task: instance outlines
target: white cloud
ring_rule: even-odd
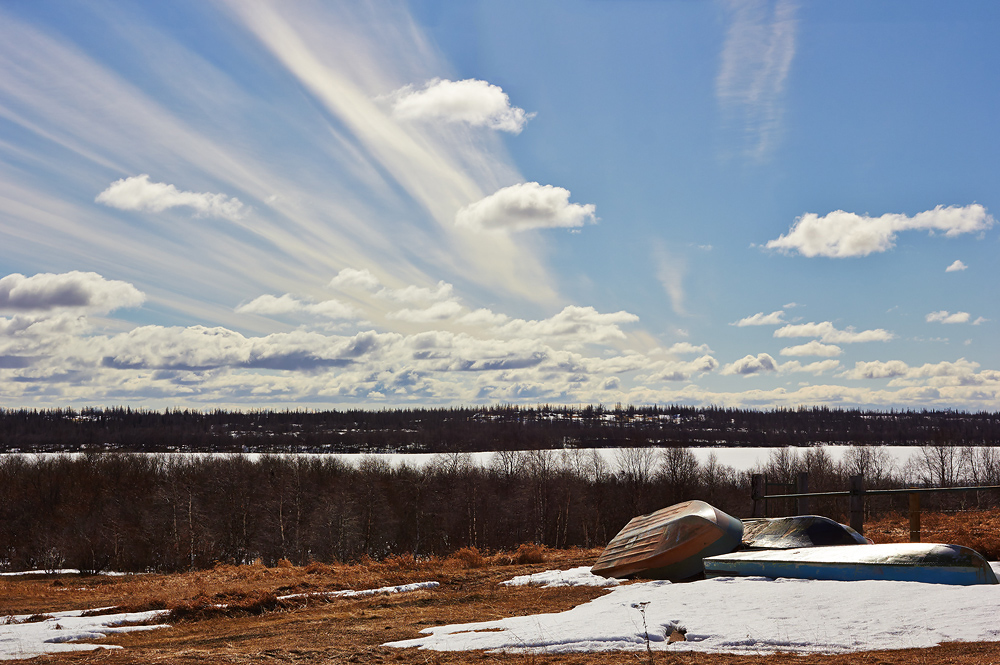
[[[933,312],[926,315],[926,322],[939,322],[943,324],[954,324],[967,323],[971,319],[969,312],[960,312],[950,313],[944,310]]]
[[[721,372],[723,375],[742,375],[746,376],[766,372],[773,372],[778,369],[778,365],[770,354],[762,353],[756,356],[748,355],[739,360],[725,366]]]
[[[780,373],[784,374],[793,373],[809,373],[817,375],[836,369],[840,366],[840,362],[836,360],[827,360],[819,361],[803,365],[798,361],[790,361],[780,365],[778,369]]]
[[[766,247],[788,253],[797,252],[807,257],[823,256],[837,258],[865,256],[886,251],[894,247],[897,233],[909,230],[924,230],[943,233],[949,237],[981,231],[990,228],[995,221],[981,204],[973,204],[966,206],[937,207],[910,217],[902,214],[886,214],[879,217],[871,217],[838,210],[821,217],[813,212],[797,218],[787,234],[766,243]]]
[[[657,363],[650,368],[653,372],[644,380],[649,381],[666,381],[673,382],[690,380],[694,375],[713,371],[718,368],[719,364],[715,358],[709,355],[705,355],[691,361],[685,362],[665,362]]]
[[[888,341],[895,338],[894,334],[883,329],[875,329],[856,332],[853,327],[849,327],[845,330],[839,330],[830,322],[815,323],[811,322],[804,324],[790,324],[776,330],[772,336],[779,338],[812,337],[818,338],[823,342],[832,344],[868,342],[873,341]]]
[[[496,313],[489,309],[481,308],[464,315],[457,320],[460,324],[479,327],[491,327],[500,326],[509,321],[510,317],[501,313]]]
[[[347,289],[358,289],[370,292],[377,298],[410,304],[422,304],[432,302],[438,302],[452,299],[454,289],[452,284],[440,280],[434,288],[411,285],[395,289],[382,286],[381,282],[367,269],[360,270],[351,268],[344,268],[328,284],[329,288],[338,290]]]
[[[174,185],[170,184],[150,182],[148,173],[117,180],[95,197],[95,202],[119,209],[150,212],[159,212],[176,207],[188,207],[194,209],[198,215],[236,220],[245,216],[249,209],[235,197],[229,197],[220,193],[203,193],[178,190]]]
[[[760,312],[744,318],[732,324],[738,327],[774,325],[780,325],[786,323],[784,311],[780,310],[767,314]]]
[[[411,120],[440,120],[465,123],[517,134],[521,132],[526,123],[536,113],[526,113],[524,109],[511,105],[508,95],[499,87],[482,80],[470,79],[455,81],[433,78],[421,90],[408,85],[391,94],[393,112],[396,117]]]
[[[638,321],[638,317],[625,311],[603,314],[592,307],[567,306],[561,312],[547,319],[529,321],[515,318],[494,330],[503,336],[533,338],[556,337],[570,337],[574,343],[594,343],[607,341],[613,339],[625,339],[625,334],[618,325]]]
[[[975,370],[979,368],[980,364],[973,361],[969,361],[964,358],[961,358],[953,362],[945,361],[938,363],[927,363],[919,367],[911,368],[907,373],[907,378],[929,378],[952,377],[969,377],[975,374]],[[997,372],[989,372],[990,378],[995,381]]]
[[[536,182],[526,182],[503,188],[484,198],[460,209],[456,214],[455,223],[460,226],[484,230],[524,230],[537,228],[578,227],[588,222],[596,222],[594,204],[583,205],[569,202],[570,192],[566,189],[549,185],[541,185]]]
[[[351,319],[358,318],[358,312],[351,306],[334,299],[316,302],[301,300],[289,294],[285,294],[279,297],[268,295],[262,295],[247,303],[238,306],[235,311],[239,313],[255,314],[265,316],[276,316],[300,314],[306,314],[333,319]]]
[[[946,268],[946,272],[952,272],[963,271],[969,267],[960,260],[956,260]]]
[[[880,379],[900,377],[906,375],[909,369],[908,365],[904,362],[896,360],[884,362],[880,361],[862,362],[857,362],[853,370],[848,371],[843,374],[844,378],[855,379]]]
[[[818,341],[814,340],[804,344],[781,349],[780,354],[784,356],[809,356],[832,357],[842,355],[842,349],[835,345],[824,344]]]
[[[0,310],[9,310],[25,312],[41,312],[59,309],[77,309],[95,313],[107,313],[116,309],[141,306],[145,299],[144,294],[127,282],[106,279],[97,273],[72,271],[63,274],[41,273],[29,277],[16,273],[3,277],[0,281]]]
[[[796,20],[796,3],[789,0],[778,0],[774,3],[757,0],[732,0],[728,3],[732,16],[732,21],[728,29],[720,60],[720,67],[716,82],[716,93],[724,109],[742,120],[738,129],[745,133],[749,155],[759,159],[765,157],[773,147],[780,132],[783,113],[782,99],[786,80],[795,54]]]
[[[694,345],[688,342],[679,342],[674,344],[666,350],[667,353],[681,355],[699,353],[706,354],[711,353],[711,350],[707,344],[698,345]]]
[[[453,292],[453,285],[440,280],[435,288],[421,287],[410,285],[397,289],[383,288],[375,293],[376,297],[406,303],[436,302],[451,299]]]
[[[455,317],[463,311],[463,307],[455,300],[445,300],[447,301],[438,302],[424,309],[404,309],[388,313],[386,318],[415,322],[426,322],[447,320]]]
[[[330,281],[329,287],[334,289],[351,288],[359,288],[365,290],[373,291],[379,288],[380,284],[379,280],[367,269],[362,269],[344,268]]]

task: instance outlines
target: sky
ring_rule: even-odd
[[[39,1],[0,4],[0,406],[274,409],[381,408],[508,404],[656,404],[751,408],[1000,409],[998,162],[999,5],[989,2],[666,1],[289,3],[243,0],[156,3]]]

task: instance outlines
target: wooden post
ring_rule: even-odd
[[[864,490],[863,475],[859,475],[850,476],[850,526],[859,533],[863,535],[864,523]]]
[[[909,524],[910,526],[909,541],[913,543],[919,543],[921,539],[920,512],[920,497],[919,493],[911,493],[909,496]]]
[[[751,487],[753,504],[752,517],[764,517],[765,507],[765,500],[762,498],[765,494],[766,481],[764,474],[753,474]]]
[[[798,472],[796,480],[796,493],[799,494],[809,493],[808,472]],[[799,497],[797,500],[797,511],[798,515],[806,515],[810,514],[810,497]]]

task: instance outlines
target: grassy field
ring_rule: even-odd
[[[413,560],[412,556],[339,565],[314,564],[304,567],[220,566],[210,570],[170,575],[142,575],[119,577],[42,576],[34,578],[0,578],[0,616],[108,606],[133,610],[157,608],[170,609],[169,629],[109,637],[101,642],[126,648],[43,657],[27,662],[131,664],[146,663],[396,663],[407,664],[475,662],[589,664],[650,662],[646,653],[556,655],[488,654],[473,652],[442,653],[380,647],[381,643],[415,637],[421,629],[433,625],[488,620],[510,616],[563,611],[605,593],[599,589],[579,587],[548,589],[504,586],[499,583],[520,574],[592,564],[601,550],[549,550],[527,545],[517,552],[485,555],[466,549],[446,559]],[[856,663],[966,663],[973,664],[1000,663],[1000,643],[952,643],[931,649],[871,652],[834,656],[776,655],[756,657],[654,652],[652,662],[687,664],[793,663],[797,665]],[[1000,533],[1000,513],[970,512],[951,515],[924,515],[924,541],[951,542],[986,549],[988,558],[997,559],[996,543]],[[348,589],[366,589],[423,581],[439,581],[437,589],[362,598],[277,600],[281,595]],[[905,516],[893,515],[867,524],[865,532],[877,542],[904,541],[909,535]]]

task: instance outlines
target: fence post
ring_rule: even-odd
[[[766,507],[762,512],[761,507],[766,506],[766,502],[762,498],[765,494],[766,481],[764,474],[753,474],[752,477],[751,489],[753,505],[752,512],[752,517],[756,518],[765,516],[762,513],[766,511]]]
[[[919,493],[909,493],[909,524],[910,526],[909,541],[913,543],[919,543],[921,539],[920,512],[920,497]]]
[[[859,475],[850,476],[850,526],[859,533],[863,535],[864,523],[864,490],[863,475]]]
[[[804,494],[809,492],[808,472],[798,472],[796,480],[796,494]],[[797,515],[806,515],[810,514],[810,498],[805,496],[797,498]]]

